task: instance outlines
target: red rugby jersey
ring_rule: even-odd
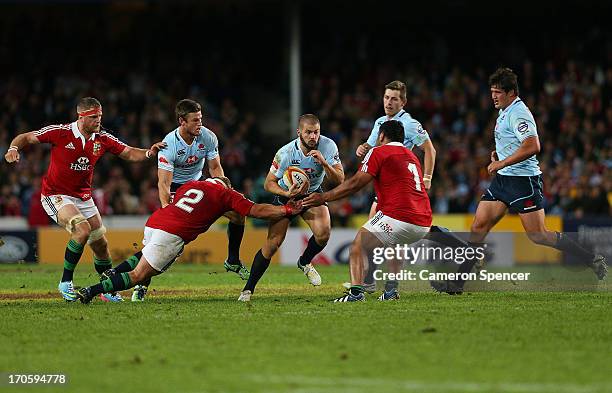
[[[188,243],[196,239],[199,234],[203,233],[219,218],[228,211],[233,210],[244,216],[248,215],[254,203],[236,191],[225,187],[210,179],[202,181],[191,181],[184,184],[177,190],[172,203],[164,208],[158,210],[153,213],[145,225],[151,228],[159,229],[178,236]]]
[[[61,194],[79,198],[83,200],[91,199],[92,189],[93,169],[97,161],[107,151],[117,155],[123,152],[127,145],[112,135],[104,131],[94,134],[86,141],[78,129],[77,122],[68,124],[47,126],[35,132],[35,135],[41,143],[48,143],[52,145],[50,162],[48,170],[42,181],[42,195],[47,196]]]
[[[391,218],[421,226],[430,226],[432,221],[432,213],[429,198],[423,184],[421,166],[417,157],[408,149],[398,142],[394,142],[372,148],[365,157],[359,169],[374,176],[374,185],[378,201],[377,209]]]

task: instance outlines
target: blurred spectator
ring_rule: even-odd
[[[544,48],[546,29],[540,31],[544,39],[508,45],[481,36],[473,48],[466,47],[462,31],[470,32],[470,23],[454,17],[462,27],[451,34],[427,28],[404,37],[409,50],[396,50],[396,41],[373,39],[375,32],[347,22],[335,18],[333,31],[325,30],[326,23],[310,32],[303,48],[303,111],[319,115],[323,133],[337,142],[347,178],[358,168],[355,147],[366,139],[376,118],[382,114],[382,91],[384,84],[398,78],[408,85],[408,110],[428,131],[438,153],[430,196],[435,214],[472,212],[490,179],[485,170],[491,152],[496,113],[491,103],[487,77],[503,61],[519,74],[520,96],[525,100],[536,118],[542,150],[538,157],[543,172],[546,210],[566,216],[609,215],[612,196],[612,64],[609,29],[594,24],[586,35],[554,30],[555,40]],[[222,165],[236,188],[257,202],[271,199],[262,186],[275,150],[288,140],[262,139],[263,125],[255,113],[252,91],[261,84],[273,95],[284,96],[286,87],[277,78],[279,60],[274,51],[256,44],[266,31],[257,17],[251,18],[256,26],[246,36],[243,18],[210,18],[211,34],[201,32],[202,26],[166,23],[169,8],[179,21],[210,11],[206,6],[164,6],[163,2],[142,2],[131,18],[113,3],[96,5],[106,12],[89,12],[86,23],[79,23],[80,6],[37,10],[4,8],[0,20],[4,33],[0,39],[3,76],[0,80],[0,153],[3,157],[14,134],[74,119],[75,99],[88,94],[99,98],[104,108],[103,124],[120,139],[134,146],[148,146],[176,127],[174,104],[187,96],[203,104],[204,124],[218,135]],[[94,197],[101,214],[148,214],[158,208],[156,162],[127,163],[110,156],[98,163],[94,179]],[[27,147],[18,165],[0,164],[0,215],[21,215],[39,223],[38,186],[48,164],[49,149],[44,146]],[[374,193],[369,187],[350,198],[330,204],[335,226],[347,224],[352,213],[367,213]],[[45,36],[74,44],[81,51],[57,51],[55,45],[46,45]],[[185,51],[189,37],[207,36],[205,50]],[[125,31],[147,31],[154,35],[148,41]],[[35,45],[26,52],[21,51],[22,41]],[[321,5],[306,2],[304,12]],[[339,7],[342,15],[351,11],[330,3],[327,8]],[[259,6],[240,4],[256,13]],[[462,44],[459,55],[453,47],[458,40]],[[217,38],[218,23],[226,33]],[[96,59],[83,66],[84,59]],[[80,32],[74,36],[75,22]],[[88,46],[94,36],[96,45]],[[23,53],[18,58],[9,53]],[[271,12],[266,8],[259,15]]]

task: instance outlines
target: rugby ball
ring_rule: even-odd
[[[290,188],[296,182],[301,188],[304,183],[309,183],[309,178],[305,171],[299,167],[293,166],[289,166],[286,170],[283,175],[283,180],[285,184]]]

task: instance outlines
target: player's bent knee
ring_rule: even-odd
[[[72,229],[71,233],[71,237],[81,244],[84,245],[86,244],[89,237],[91,231],[91,227],[87,221],[79,223],[75,228]]]
[[[284,239],[285,238],[269,238],[262,249],[265,257],[267,254],[267,258],[271,258],[278,250]]]
[[[82,227],[85,226],[80,224],[85,223],[87,224],[87,233],[91,230],[86,218],[81,214],[78,214],[67,220],[65,227],[65,228],[68,232],[73,233],[78,230],[83,230]]]
[[[234,223],[232,224],[240,225],[244,226],[246,221],[245,217],[238,214],[230,216],[230,222]]]
[[[282,244],[284,242],[285,236],[274,236],[269,238],[268,238],[267,242],[269,246],[276,248],[279,248]]]
[[[102,240],[101,244],[107,245],[106,238],[105,240],[104,236],[107,231],[107,230],[104,225],[103,225],[98,228],[94,230],[91,230],[90,235],[89,233],[88,244],[90,244]]]
[[[315,237],[315,241],[321,246],[325,246],[329,240],[330,236],[330,231],[325,231],[325,232],[314,235]]]
[[[479,233],[484,232],[488,232],[488,228],[489,226],[486,222],[482,221],[474,221],[471,226],[471,232]]]

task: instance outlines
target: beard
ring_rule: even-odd
[[[308,151],[317,149],[319,144],[319,141],[316,141],[312,146],[301,136],[303,135],[299,135],[299,138],[303,146],[307,148]]]
[[[84,130],[85,132],[89,134],[98,133],[101,131],[102,127],[103,126],[100,125],[96,126],[92,126],[87,129]]]

